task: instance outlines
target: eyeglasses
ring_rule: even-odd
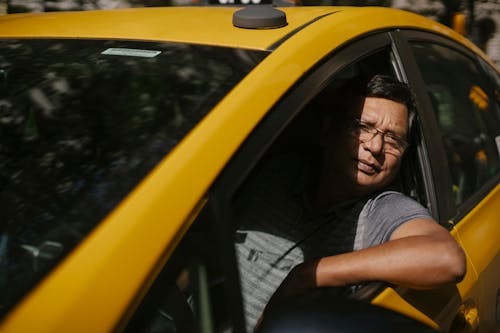
[[[351,134],[357,136],[360,142],[364,143],[369,141],[375,138],[379,134],[381,135],[383,143],[384,152],[396,154],[402,154],[406,150],[409,145],[407,141],[400,137],[390,132],[383,131],[359,119],[353,119],[351,127]]]

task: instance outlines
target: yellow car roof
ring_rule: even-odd
[[[447,30],[437,23],[408,12],[383,7],[292,7],[280,8],[287,16],[287,26],[274,29],[246,29],[234,27],[232,23],[233,13],[242,8],[238,7],[170,7],[168,8],[143,8],[95,11],[21,14],[4,15],[0,17],[0,37],[33,38],[90,38],[146,40],[182,42],[254,49],[266,49],[297,32],[316,20],[327,18],[338,22],[338,25],[353,25],[349,22],[357,22],[350,29],[363,31],[369,26],[372,30],[374,21],[380,29],[395,27],[411,27],[428,30],[438,30],[447,34]],[[460,37],[456,34],[455,39]]]

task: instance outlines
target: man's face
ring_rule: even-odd
[[[362,137],[359,128],[349,126],[345,126],[340,135],[340,140],[331,151],[335,156],[330,156],[330,162],[333,166],[334,172],[345,177],[348,185],[352,186],[351,190],[357,191],[361,194],[371,193],[384,187],[394,180],[399,168],[404,149],[399,152],[388,146],[389,136],[406,139],[408,118],[406,105],[390,100],[381,98],[367,97],[364,101],[362,109],[351,116],[350,120],[357,119],[375,134]]]

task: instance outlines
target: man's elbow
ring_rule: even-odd
[[[458,244],[454,242],[450,242],[447,246],[446,255],[444,255],[447,269],[447,274],[446,274],[448,278],[446,282],[455,284],[461,282],[465,276],[466,272],[466,256],[464,251]]]

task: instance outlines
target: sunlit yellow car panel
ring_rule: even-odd
[[[460,221],[459,220],[456,227],[463,245],[467,251],[478,274],[482,273],[500,250],[500,243],[495,235],[500,235],[500,225],[498,222],[498,208],[500,204],[500,186],[497,186],[493,191],[489,193],[487,197],[474,207],[475,208]]]
[[[465,253],[467,261],[466,274],[461,282],[457,286],[459,291],[462,298],[465,298],[472,290],[477,282],[478,278],[478,273],[475,268],[474,264],[468,252]],[[462,248],[465,249],[465,246],[456,228],[453,228],[451,232],[454,237]]]
[[[267,29],[258,31],[238,28],[232,26],[232,14],[240,8],[233,7],[214,10],[206,7],[154,8],[128,9],[113,11],[52,13],[44,14],[21,15],[17,18],[0,17],[0,35],[4,37],[48,37],[71,38],[101,38],[114,39],[174,41],[248,48],[266,49],[273,43],[317,16],[332,12],[332,9],[313,7],[300,11],[293,11],[288,18],[288,25],[279,29]]]

